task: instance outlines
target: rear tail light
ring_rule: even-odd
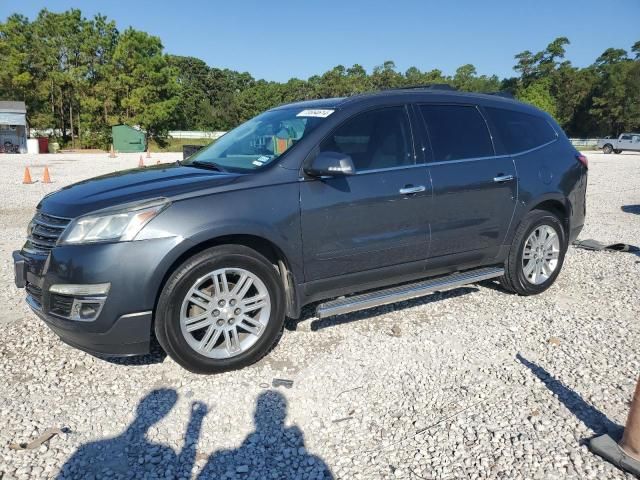
[[[586,156],[582,154],[578,153],[577,153],[575,157],[585,168],[588,168],[588,160]]]

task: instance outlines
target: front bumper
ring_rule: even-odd
[[[152,321],[152,311],[124,315],[118,318],[109,330],[103,333],[93,333],[84,331],[81,323],[68,320],[61,320],[43,313],[41,309],[35,306],[27,300],[32,309],[62,341],[71,346],[97,356],[124,356],[143,355],[150,352],[150,336]]]
[[[33,311],[66,343],[95,355],[112,356],[141,355],[149,352],[151,337],[154,304],[163,277],[158,275],[158,268],[179,240],[173,238],[104,244],[65,246],[58,246],[45,255],[35,255],[24,252],[13,252],[16,285],[26,290],[27,302]],[[49,291],[52,285],[66,284],[90,285],[108,283],[111,287],[96,318],[90,321],[72,320],[59,309],[65,307],[65,297]],[[66,297],[66,305],[72,305],[75,297]]]

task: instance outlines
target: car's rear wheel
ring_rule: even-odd
[[[603,146],[603,153],[608,154],[612,153],[613,149],[613,146],[609,144],[607,144]]]
[[[510,253],[505,264],[505,274],[500,280],[503,287],[520,295],[531,295],[541,293],[552,285],[561,270],[567,246],[565,234],[562,222],[556,215],[550,212],[541,210],[532,210],[523,220],[515,234]]]
[[[620,149],[615,149],[612,151],[616,154],[619,154],[623,151]]]
[[[244,367],[259,360],[275,345],[282,333],[284,321],[284,295],[282,286],[274,266],[260,254],[244,246],[225,245],[206,250],[187,260],[173,272],[162,291],[156,311],[155,330],[159,342],[169,356],[186,369],[198,373],[216,373]]]

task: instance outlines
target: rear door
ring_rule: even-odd
[[[306,178],[301,184],[300,194],[305,277],[307,282],[416,261],[424,261],[427,255],[429,226],[427,217],[431,191],[430,183],[425,165],[417,162],[407,107],[399,105],[374,109],[355,115],[339,126],[320,143],[319,151],[337,151],[351,156],[356,169],[356,175],[327,178]]]
[[[512,159],[507,156],[496,156],[488,127],[478,108],[474,105],[450,104],[422,104],[417,107],[424,121],[432,151],[432,161],[427,164],[433,184],[433,208],[430,219],[431,233],[430,259],[469,252],[476,252],[478,256],[495,255],[506,236],[515,208],[517,196],[517,177]]]

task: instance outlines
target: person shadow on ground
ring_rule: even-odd
[[[248,435],[238,449],[220,450],[212,454],[198,476],[198,480],[249,479],[334,479],[329,468],[322,459],[306,452],[303,433],[297,426],[285,427],[287,400],[277,391],[262,392],[257,399],[254,415],[255,431]]]
[[[141,400],[137,408],[136,417],[125,431],[120,436],[88,443],[80,447],[62,467],[57,480],[77,479],[124,478],[128,479],[141,478],[190,478],[196,455],[196,449],[203,421],[208,409],[203,402],[193,402],[182,451],[178,454],[169,446],[149,441],[145,436],[149,429],[168,415],[178,400],[178,393],[172,389],[165,388],[152,391]]]

